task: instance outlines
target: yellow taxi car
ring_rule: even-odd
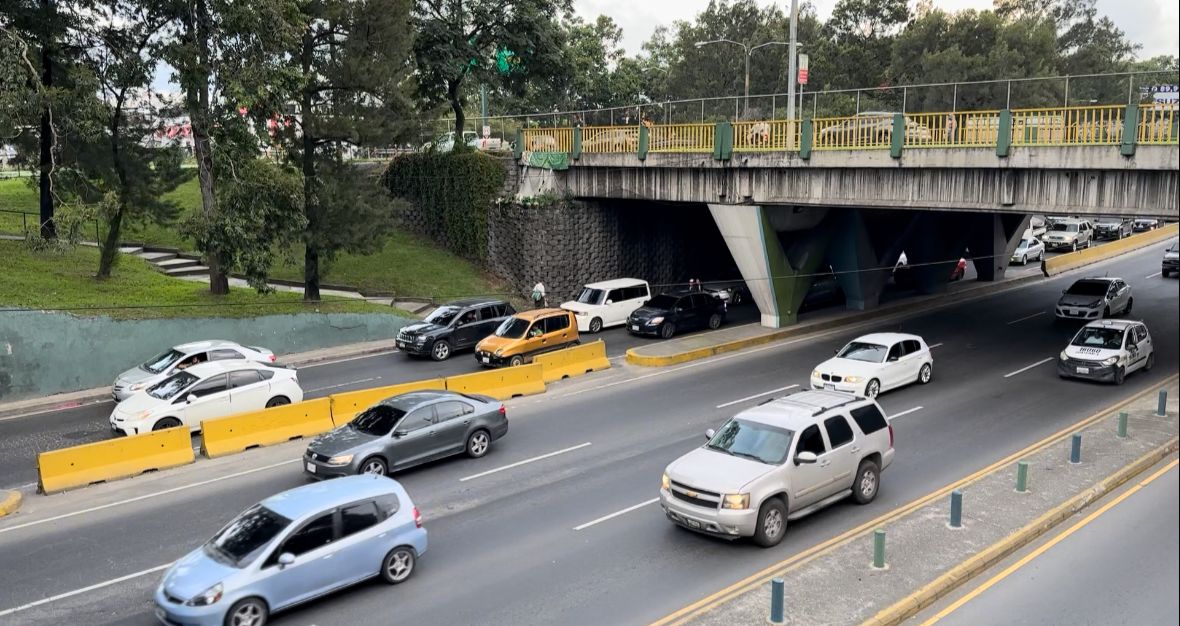
[[[579,336],[576,320],[572,312],[555,308],[547,308],[520,312],[506,319],[493,334],[485,338],[477,344],[474,356],[480,364],[489,367],[516,366],[531,362],[536,355],[578,344]]]

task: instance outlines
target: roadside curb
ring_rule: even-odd
[[[891,626],[900,624],[948,594],[980,573],[988,569],[1070,518],[1078,512],[1144,472],[1180,448],[1180,438],[1173,437],[1170,441],[1152,451],[1051,510],[1019,530],[964,561],[939,577],[864,622],[862,626]]]
[[[0,491],[0,518],[14,513],[18,511],[22,502],[22,494],[18,491]]]
[[[1180,234],[1180,224],[1168,224],[1150,231],[1134,234],[1129,237],[1055,257],[1041,262],[1041,270],[1045,277],[1052,277],[1067,271],[1081,268],[1142,249],[1168,240]]]

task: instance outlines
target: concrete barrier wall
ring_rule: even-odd
[[[541,365],[543,381],[549,383],[568,378],[610,368],[610,363],[606,356],[605,343],[600,340],[591,343],[564,349],[540,355],[534,358],[534,364]]]
[[[334,426],[332,419],[330,397],[311,400],[202,422],[202,454],[211,458],[237,453],[253,447],[266,446],[315,435],[331,430]]]
[[[1167,240],[1180,234],[1180,224],[1173,223],[1151,231],[1142,232],[1120,240],[1114,241],[1078,251],[1060,255],[1042,261],[1042,271],[1045,276],[1052,276],[1069,270],[1088,265],[1156,243]]]
[[[133,476],[146,472],[192,463],[194,459],[189,428],[181,426],[133,436],[119,438],[40,453],[37,458],[40,492],[50,493],[100,482]]]
[[[331,396],[331,412],[334,425],[338,427],[351,421],[355,416],[369,407],[387,398],[414,391],[433,389],[438,390],[446,390],[445,378],[436,378],[337,394]]]
[[[543,376],[542,365],[535,363],[527,365],[504,368],[450,377],[446,378],[446,389],[457,392],[487,395],[499,400],[504,400],[517,396],[544,392],[546,387]]]

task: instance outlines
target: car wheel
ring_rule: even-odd
[[[1077,250],[1077,244],[1075,240],[1071,245],[1071,252],[1076,252]]]
[[[445,361],[451,354],[451,346],[448,341],[439,339],[433,343],[431,349],[431,357],[436,361]]]
[[[708,327],[710,330],[714,330],[718,329],[721,325],[722,321],[721,316],[717,314],[710,315],[708,322]]]
[[[1028,261],[1027,257],[1026,255],[1021,257],[1020,263],[1023,267],[1023,265],[1027,265]]]
[[[1044,261],[1045,257],[1045,252],[1042,248],[1042,251],[1039,252],[1037,260],[1040,261]]]
[[[879,486],[879,470],[876,463],[871,460],[866,459],[861,462],[856,473],[853,489],[853,496],[855,501],[859,504],[867,504],[873,501],[877,494]]]
[[[277,396],[271,399],[265,404],[266,408],[270,408],[287,405],[291,403],[288,397],[282,396]]]
[[[171,417],[167,417],[159,420],[153,425],[152,430],[157,431],[180,426],[181,422],[177,418]]]
[[[1102,316],[1103,319],[1107,319],[1111,317],[1111,312],[1109,306],[1108,306],[1104,308],[1104,310]]]
[[[675,330],[674,324],[669,322],[663,325],[660,330],[660,334],[661,338],[665,339],[669,339],[673,337]]]
[[[485,430],[479,429],[470,434],[466,443],[466,451],[469,457],[474,458],[480,458],[487,454],[491,441],[489,433]]]
[[[866,387],[865,394],[866,398],[875,399],[879,395],[880,391],[880,383],[878,379],[873,379],[869,381]]]
[[[1093,240],[1087,240],[1085,244],[1085,249],[1089,249],[1091,247],[1092,241]]]
[[[1154,350],[1147,358],[1144,368],[1145,371],[1149,371],[1153,368],[1154,364]]]
[[[1114,385],[1121,385],[1125,382],[1125,378],[1126,374],[1125,367],[1120,366],[1115,370],[1114,379]]]
[[[235,603],[227,612],[224,622],[225,626],[264,626],[268,620],[268,608],[265,602],[259,598],[245,598]]]
[[[753,538],[755,543],[763,547],[771,547],[780,543],[784,536],[787,522],[786,510],[781,500],[773,498],[765,502],[759,510],[755,533]]]
[[[1127,305],[1123,312],[1124,314],[1129,315],[1131,314],[1133,305],[1133,298],[1129,298]]]
[[[928,363],[922,366],[919,373],[918,380],[921,384],[927,384],[931,381],[932,377],[932,365]]]
[[[383,560],[381,571],[382,577],[388,584],[397,584],[405,581],[410,577],[416,564],[416,556],[413,549],[406,546],[400,546],[390,551]]]
[[[360,465],[359,474],[369,474],[383,476],[388,474],[388,468],[386,462],[382,459],[378,457],[371,457],[364,460]]]
[[[599,317],[595,317],[590,321],[588,329],[591,334],[596,334],[602,330],[602,321]]]
[[[515,367],[520,366],[524,364],[524,357],[521,355],[517,355],[510,358],[509,363],[510,367]]]

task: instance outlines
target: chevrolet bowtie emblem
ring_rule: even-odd
[[[686,490],[685,493],[690,497],[696,498],[700,495],[696,492],[690,490]]]

